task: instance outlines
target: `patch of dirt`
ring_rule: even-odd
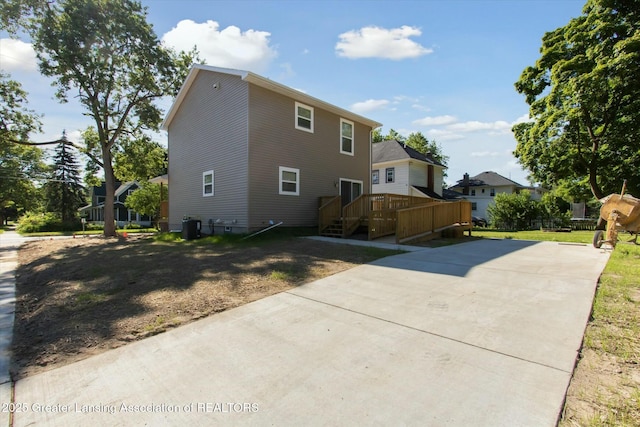
[[[148,237],[131,236],[127,239],[83,238],[35,241],[24,244],[19,251],[19,265],[16,275],[16,305],[11,373],[17,379],[68,364],[187,323],[344,270],[394,252],[373,251],[369,248],[327,243],[301,238],[280,239],[251,243],[218,244],[184,243],[159,243]]]
[[[595,425],[621,425],[617,413],[629,413],[632,419],[626,420],[629,426],[635,425],[640,418],[640,378],[638,371],[637,363],[623,363],[612,356],[589,349],[583,349],[579,363],[574,372],[566,397],[566,402],[562,419],[559,424],[560,427]]]

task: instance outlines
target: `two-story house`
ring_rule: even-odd
[[[511,180],[492,171],[486,171],[472,177],[465,173],[463,179],[458,181],[456,185],[449,187],[449,189],[460,194],[466,199],[472,202],[472,215],[478,217],[487,218],[487,208],[493,201],[496,194],[501,193],[507,193],[509,194],[518,192],[524,189],[531,189]]]
[[[125,203],[127,196],[140,187],[137,181],[130,181],[124,183],[116,182],[116,190],[114,196],[114,217],[118,227],[122,227],[128,224],[136,224],[147,227],[151,225],[151,218],[145,215],[142,215],[126,207]],[[104,203],[106,195],[106,185],[104,182],[99,186],[95,186],[90,189],[90,204],[79,209],[80,215],[88,221],[100,223],[104,222]]]
[[[396,140],[389,140],[372,144],[372,193],[389,193],[438,199],[443,199],[443,173],[445,166],[438,162],[428,153],[421,153],[403,143]]]
[[[319,197],[341,195],[345,203],[370,190],[371,131],[382,124],[353,113],[251,72],[203,65],[194,65],[161,126],[168,132],[169,220],[170,229],[180,229],[183,218],[201,219],[203,231],[244,233],[282,222],[284,226],[317,226]]]

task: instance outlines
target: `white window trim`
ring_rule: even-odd
[[[385,183],[395,183],[395,167],[387,167],[389,168],[385,168]],[[388,171],[392,170],[392,180],[389,180],[388,177],[389,176]]]
[[[340,153],[343,154],[354,156],[355,148],[355,127],[353,122],[342,118],[340,120]],[[347,123],[347,124],[351,125],[351,151],[344,151],[343,149],[342,142],[342,138],[343,140],[344,136],[342,133],[342,125],[343,123]]]
[[[295,127],[296,129],[311,133],[314,133],[314,108],[305,104],[303,104],[299,102],[295,102]],[[310,122],[310,129],[308,128],[302,127],[298,125],[298,107],[301,107],[310,110],[311,115]],[[305,120],[308,118],[304,118]]]
[[[215,190],[215,180],[214,171],[211,170],[203,172],[202,177],[202,196],[205,197],[210,197],[214,196]],[[205,177],[209,175],[211,175],[211,193],[206,193],[205,189],[206,187],[205,181]]]
[[[278,186],[279,184],[279,194],[282,195],[299,196],[300,188],[300,170],[295,168],[286,167],[280,166],[279,169]],[[296,183],[296,188],[295,192],[282,190],[282,186],[283,182],[294,182],[292,181],[287,181],[283,180],[283,172],[292,172],[296,174],[296,178],[295,185]]]

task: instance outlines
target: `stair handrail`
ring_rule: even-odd
[[[321,233],[332,224],[335,220],[339,220],[342,213],[341,210],[341,196],[339,195],[332,198],[323,204],[319,208],[319,234],[323,234]]]

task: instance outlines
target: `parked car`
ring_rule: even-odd
[[[486,227],[488,224],[486,220],[486,219],[479,217],[473,216],[472,218],[472,222],[473,226],[477,226]]]

